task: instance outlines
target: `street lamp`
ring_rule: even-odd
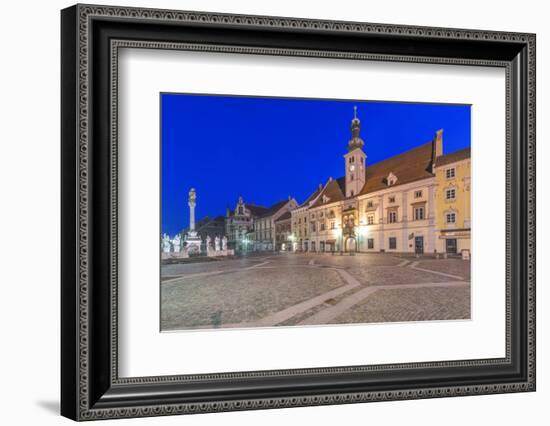
[[[296,238],[294,234],[290,234],[289,237],[290,242],[291,240],[291,251],[295,251],[295,247],[294,245]]]
[[[244,248],[244,252],[247,253],[248,249],[248,243],[249,241],[247,237],[243,237],[241,241],[242,245],[243,243]]]

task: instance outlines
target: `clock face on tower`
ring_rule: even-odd
[[[349,169],[352,173],[355,169],[355,164],[354,166],[353,164],[349,166]]]

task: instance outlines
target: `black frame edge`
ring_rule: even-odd
[[[77,33],[77,6],[72,6],[61,11],[61,143],[61,287],[61,398],[60,411],[62,415],[74,420],[78,418],[78,400],[77,367],[78,363],[77,328],[78,321],[77,314],[77,247],[76,243],[77,223],[77,173],[76,169],[77,143],[77,48],[78,44]]]
[[[251,381],[232,395],[223,393],[224,381],[183,386],[179,384],[113,384],[110,380],[110,340],[107,335],[109,310],[107,306],[110,293],[104,288],[108,283],[109,260],[104,247],[110,243],[105,233],[109,230],[109,219],[102,207],[109,204],[109,155],[107,147],[90,141],[90,158],[96,160],[90,170],[90,197],[89,246],[90,269],[88,334],[90,347],[85,394],[79,381],[79,326],[83,322],[79,316],[78,223],[79,204],[78,139],[78,58],[79,36],[78,29],[81,5],[76,5],[61,11],[61,101],[61,163],[62,258],[61,315],[62,326],[61,351],[61,414],[74,420],[199,412],[239,410],[356,402],[367,402],[363,400],[336,400],[302,401],[301,396],[334,392],[353,392],[376,391],[376,387],[361,389],[357,376],[338,389],[334,383],[316,391],[311,387],[312,381],[324,382],[324,377],[306,376],[307,384],[285,383],[284,378],[261,381]],[[529,259],[528,246],[535,241],[529,230],[529,201],[535,197],[527,193],[530,180],[529,167],[535,168],[531,161],[535,151],[529,148],[528,112],[535,113],[534,106],[528,106],[530,101],[528,84],[529,60],[534,60],[534,50],[529,53],[529,44],[534,43],[535,35],[527,35],[529,41],[508,43],[505,52],[517,52],[511,64],[511,79],[512,161],[511,168],[512,184],[512,242],[511,265],[515,284],[512,289],[513,305],[512,364],[498,377],[485,371],[487,377],[474,380],[475,368],[468,371],[470,378],[437,381],[438,373],[415,382],[414,389],[426,389],[420,398],[458,395],[440,395],[430,390],[438,387],[467,385],[492,388],[496,383],[525,384],[521,391],[535,391],[535,386],[534,359],[528,359],[529,333],[529,327]],[[91,104],[90,134],[108,134],[104,97],[109,88],[108,81],[101,77],[90,81],[90,98],[101,100]],[[289,401],[273,405],[222,405],[226,401],[268,398],[298,398],[298,403]],[[106,43],[102,38],[88,41],[95,47],[89,51],[90,61],[108,69],[97,46]],[[273,39],[288,39],[288,35],[302,33],[302,29],[290,29],[279,31],[287,35],[273,34]],[[179,408],[173,404],[198,403],[196,411]],[[106,18],[107,26],[118,23],[115,18]],[[377,388],[382,392],[393,387],[390,383]],[[197,25],[188,24],[186,29],[195,33]],[[262,30],[249,28],[243,32],[256,33]],[[268,383],[273,383],[272,394],[265,388]],[[212,401],[219,401],[219,408],[211,406]],[[498,392],[518,391],[504,388]],[[402,384],[397,384],[396,390],[404,389]],[[234,31],[244,30],[235,25]],[[81,405],[87,399],[88,407]],[[485,393],[473,389],[472,393]],[[483,388],[488,393],[497,393]]]

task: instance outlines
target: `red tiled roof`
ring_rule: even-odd
[[[267,207],[251,204],[245,204],[246,209],[248,209],[252,215],[253,216],[259,216],[264,214],[268,209]]]
[[[366,183],[358,195],[362,195],[384,189],[388,187],[386,179],[391,172],[397,177],[395,186],[435,176],[431,172],[433,141],[431,141],[422,145],[374,164],[367,166],[365,171],[366,175]],[[317,207],[323,204],[323,195],[329,198],[329,203],[343,200],[345,197],[345,176],[343,176],[328,182],[319,194],[319,188],[300,206],[305,206],[310,201],[319,196],[311,208]]]
[[[469,158],[470,158],[471,154],[471,148],[463,148],[465,149],[458,150],[454,152],[441,156],[437,157],[435,164],[437,167],[449,164]]]
[[[319,186],[303,203],[298,206],[298,207],[302,207],[306,206],[318,196],[322,189],[322,185],[319,185]]]
[[[290,201],[291,200],[285,199],[274,204],[263,212],[259,217],[266,217],[270,216],[274,214],[281,209],[284,205]]]
[[[287,220],[289,220],[291,217],[291,212],[289,211],[287,211],[274,221],[277,222]]]
[[[430,169],[432,161],[432,146],[433,142],[429,142],[415,148],[387,159],[366,167],[366,182],[359,195],[371,193],[388,187],[386,179],[391,172],[397,177],[395,186],[431,177],[433,176]]]
[[[342,185],[346,182],[342,182],[342,178],[340,178],[336,180],[331,179],[325,186],[317,199],[310,207],[311,208],[317,207],[324,204],[323,199],[325,197],[329,198],[328,203],[332,203],[338,201],[343,200],[345,197]]]

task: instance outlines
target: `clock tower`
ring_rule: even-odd
[[[363,150],[364,142],[360,136],[360,121],[357,117],[357,107],[354,105],[354,117],[351,123],[351,129],[352,137],[348,143],[348,153],[344,154],[345,162],[345,181],[346,197],[352,197],[358,195],[362,189],[365,183],[365,173],[366,155]]]

